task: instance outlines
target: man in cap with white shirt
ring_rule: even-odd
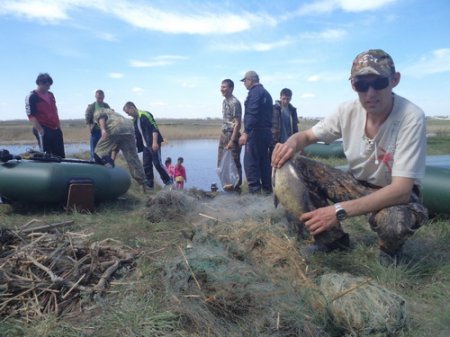
[[[358,96],[356,100],[342,104],[335,113],[327,117],[308,130],[294,134],[285,143],[276,145],[272,157],[272,165],[276,168],[281,167],[288,159],[292,159],[306,192],[305,199],[309,201],[305,206],[306,212],[299,215],[306,228],[314,237],[316,243],[307,248],[307,252],[311,253],[345,249],[349,247],[349,235],[343,231],[341,224],[346,218],[361,215],[368,215],[368,222],[379,238],[379,260],[382,265],[397,265],[402,258],[404,242],[427,220],[427,211],[421,203],[420,182],[425,172],[426,142],[426,121],[424,113],[420,108],[406,99],[395,94],[392,90],[400,83],[400,73],[395,70],[394,62],[389,54],[378,48],[359,53],[354,60],[351,69],[350,84]],[[347,173],[299,155],[294,155],[308,145],[320,141],[329,143],[339,138],[343,139],[344,150],[349,166]]]

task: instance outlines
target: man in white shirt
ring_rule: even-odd
[[[425,171],[426,143],[426,120],[423,111],[411,102],[393,93],[393,88],[400,83],[400,73],[396,71],[392,57],[382,50],[369,50],[357,55],[352,65],[350,80],[352,87],[358,94],[358,99],[341,105],[335,113],[327,117],[308,130],[293,135],[285,143],[276,145],[272,158],[272,166],[281,167],[288,159],[293,158],[294,164],[306,189],[308,204],[304,207],[308,211],[300,215],[300,219],[315,239],[315,244],[309,248],[309,252],[321,251],[326,252],[349,247],[349,237],[342,229],[340,222],[348,217],[368,214],[371,227],[379,236],[380,262],[384,265],[397,265],[402,255],[403,244],[427,219],[427,212],[421,202],[419,186]],[[308,145],[320,141],[331,142],[339,138],[343,139],[344,150],[349,166],[349,172],[345,173],[323,164],[295,154]],[[335,204],[329,205],[329,201]]]

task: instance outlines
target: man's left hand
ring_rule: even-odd
[[[325,207],[319,208],[310,212],[305,213],[300,216],[300,220],[304,223],[308,231],[313,235],[317,235],[338,225],[338,221],[336,217],[335,208],[333,205]]]
[[[247,142],[248,137],[247,133],[244,132],[244,134],[243,132],[239,139],[239,145],[241,145],[241,146],[246,144]]]

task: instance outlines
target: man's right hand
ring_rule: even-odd
[[[108,133],[106,129],[101,129],[101,138],[102,140],[106,140],[108,137]]]
[[[284,143],[277,143],[273,151],[272,156],[272,166],[278,168],[282,167],[284,163],[294,156],[295,152],[295,148],[296,147],[292,146],[288,141]]]

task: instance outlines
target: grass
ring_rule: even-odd
[[[0,226],[11,228],[22,225],[33,219],[49,224],[74,219],[75,225],[69,230],[90,232],[92,241],[113,238],[142,252],[135,269],[117,282],[110,285],[110,292],[103,297],[85,299],[87,306],[82,314],[59,317],[45,316],[28,324],[14,318],[0,317],[0,336],[84,337],[89,336],[127,337],[158,336],[208,336],[208,331],[193,333],[188,324],[177,311],[173,297],[165,290],[165,266],[180,255],[176,247],[184,247],[186,242],[180,232],[193,227],[190,217],[180,217],[176,220],[152,223],[147,220],[146,197],[140,193],[135,181],[125,198],[100,204],[94,214],[67,214],[56,206],[43,207],[24,205],[12,208],[8,205],[0,205]],[[408,328],[399,332],[397,336],[406,337],[450,336],[450,310],[448,303],[450,296],[450,223],[449,217],[441,216],[431,220],[406,242],[405,249],[408,263],[395,268],[384,268],[377,261],[377,237],[370,229],[364,217],[350,218],[343,226],[350,233],[354,247],[352,251],[317,255],[309,260],[310,275],[319,275],[332,272],[347,273],[372,279],[406,299],[409,316]],[[450,138],[448,133],[428,138],[428,154],[449,154]],[[281,216],[270,206],[255,218],[263,225],[270,224]],[[323,318],[312,315],[312,321],[326,328],[330,336],[344,336],[338,329],[336,333]],[[170,124],[160,124],[175,130],[185,124],[172,120]],[[201,121],[206,123],[205,129],[216,130],[217,121]],[[332,165],[342,165],[342,160],[329,159],[324,161]],[[186,130],[194,130],[199,127],[193,122]],[[238,207],[228,212],[238,212]],[[205,213],[210,209],[206,206]]]
[[[217,139],[220,135],[221,119],[188,119],[184,120],[172,119],[159,119],[157,121],[162,134],[166,141],[182,139]],[[34,143],[36,140],[31,131],[31,126],[29,122],[25,120],[19,120],[15,121],[6,121],[0,122],[0,144]],[[78,119],[76,120],[65,120],[61,121],[61,126],[64,136],[64,141],[67,143],[89,142],[89,133],[85,124],[84,120]]]

